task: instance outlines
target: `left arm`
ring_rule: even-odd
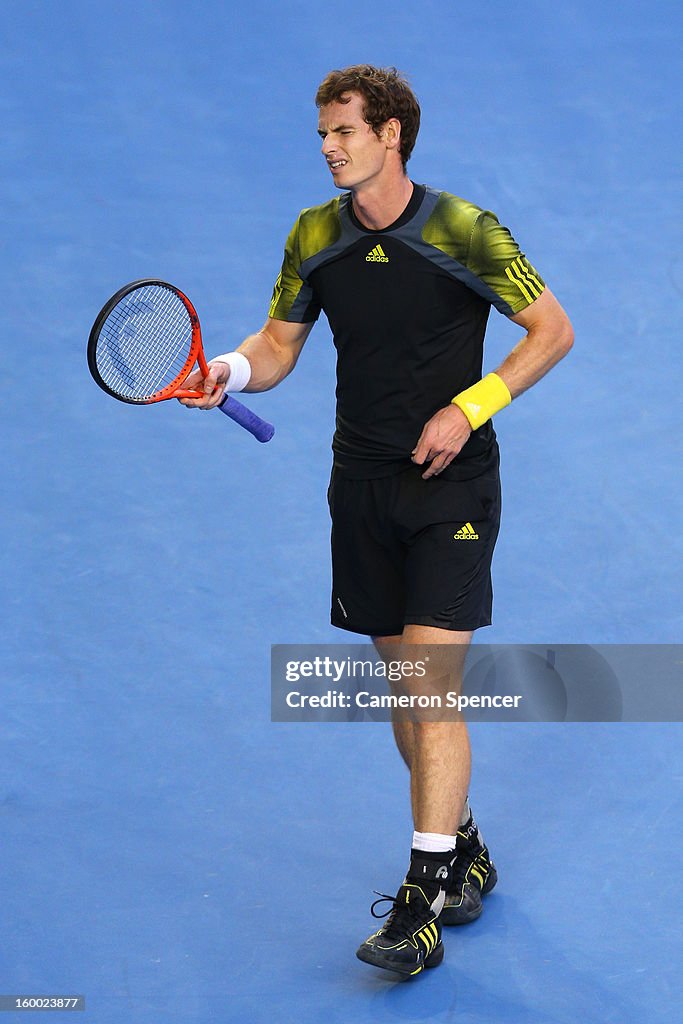
[[[567,314],[547,286],[540,296],[522,311],[509,318],[527,330],[527,334],[494,372],[503,380],[513,399],[531,387],[568,353],[573,343],[573,330]],[[436,475],[454,459],[469,438],[471,426],[463,411],[457,406],[452,404],[437,412],[425,425],[412,456],[413,461],[418,464],[431,463],[423,474],[424,479]]]
[[[526,329],[527,334],[505,359],[496,372],[506,384],[513,400],[537,382],[568,353],[573,344],[574,333],[569,318],[551,291],[546,287],[541,296],[521,312],[510,317],[512,321]]]

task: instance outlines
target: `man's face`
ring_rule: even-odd
[[[363,117],[363,98],[358,94],[352,92],[349,103],[334,103],[321,107],[319,112],[318,133],[322,140],[322,152],[331,171],[334,183],[338,188],[356,189],[381,175],[389,151],[384,141],[378,137]]]

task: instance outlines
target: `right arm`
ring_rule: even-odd
[[[251,366],[251,376],[244,392],[259,392],[271,389],[281,382],[294,368],[304,344],[313,326],[313,322],[299,323],[269,318],[263,328],[245,339],[237,350],[248,359]],[[183,388],[205,391],[202,399],[180,398],[180,402],[187,407],[212,409],[222,401],[230,375],[230,367],[219,359],[209,361],[209,374],[205,379],[198,368],[187,379]]]

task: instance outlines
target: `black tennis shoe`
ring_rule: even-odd
[[[438,966],[443,960],[444,950],[441,938],[441,926],[438,915],[420,885],[406,880],[395,897],[377,894],[381,897],[372,904],[371,912],[377,919],[388,916],[386,923],[360,946],[356,954],[359,959],[369,964],[407,976],[417,975],[424,969]],[[391,902],[392,908],[385,914],[377,914],[374,907],[385,901]],[[443,890],[435,902],[438,906],[443,900]]]
[[[497,872],[474,819],[471,815],[468,822],[457,831],[456,858],[451,882],[448,887],[444,905],[441,915],[441,922],[445,925],[457,925],[466,924],[477,919],[481,915],[483,908],[482,897],[493,889],[497,881]]]

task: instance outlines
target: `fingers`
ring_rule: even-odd
[[[218,405],[222,398],[224,393],[227,376],[221,384],[218,380],[218,371],[216,366],[209,366],[209,373],[205,379],[201,388],[204,393],[204,399],[200,401],[200,408],[211,409]]]
[[[229,366],[221,362],[209,365],[209,372],[204,379],[200,370],[193,371],[183,384],[183,390],[194,390],[203,392],[203,398],[179,397],[178,401],[188,408],[196,408],[207,410],[215,408],[223,399],[230,372]]]
[[[437,475],[451,463],[466,442],[471,432],[470,424],[460,409],[453,404],[436,413],[425,425],[412,455],[412,461],[419,465],[432,462],[423,475],[423,480]]]
[[[230,375],[230,365],[224,362],[219,361],[209,363],[209,373],[204,381],[203,390],[205,395],[204,404],[199,407],[209,409],[214,408],[221,403],[224,396],[227,385]]]
[[[431,461],[431,465],[428,470],[422,477],[426,479],[436,474],[442,468],[446,467],[441,463],[447,458],[450,463],[457,453],[444,448],[444,443],[432,439],[433,432],[428,424],[427,424],[412,455],[412,461],[420,466]]]
[[[428,429],[429,423],[423,430],[416,446],[412,453],[412,461],[417,464],[422,465],[424,462],[429,460],[432,455],[432,447],[431,442],[428,438],[429,433]]]
[[[188,408],[199,408],[203,409],[207,408],[207,402],[206,398],[194,398],[177,396],[177,400],[183,405]],[[190,385],[186,384],[182,386],[185,389],[189,389]],[[199,385],[195,385],[195,390],[199,390]]]
[[[431,477],[439,475],[453,460],[457,453],[455,452],[443,452],[435,458],[422,476],[423,479],[428,479]]]
[[[214,391],[217,384],[217,368],[210,366],[208,375],[204,380],[202,389],[207,396],[210,396]]]

